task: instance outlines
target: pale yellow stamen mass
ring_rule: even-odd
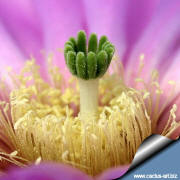
[[[14,151],[9,154],[4,150],[0,148],[0,158],[6,160],[19,166],[22,166],[34,162],[36,165],[45,160],[54,161],[69,164],[82,170],[91,175],[95,175],[108,168],[131,163],[136,152],[139,146],[145,138],[152,134],[157,125],[158,118],[168,101],[160,107],[160,97],[163,92],[160,87],[158,81],[158,73],[153,71],[150,84],[148,86],[140,75],[143,67],[144,53],[140,57],[140,65],[138,75],[135,79],[135,83],[142,83],[144,87],[138,90],[128,87],[124,82],[123,75],[119,78],[119,72],[112,74],[106,74],[103,78],[99,80],[99,104],[97,118],[92,116],[91,121],[87,122],[82,121],[82,117],[78,114],[80,105],[79,102],[79,87],[75,78],[71,78],[68,83],[64,81],[62,76],[57,67],[52,65],[52,56],[49,57],[48,62],[49,82],[45,82],[40,76],[39,69],[34,60],[27,62],[20,75],[10,74],[16,88],[10,92],[9,102],[1,101],[0,115],[2,132],[7,138],[9,142],[9,147]],[[170,136],[173,130],[180,125],[175,120],[176,104],[171,109],[168,122],[161,135]],[[1,97],[7,100],[7,94]],[[173,86],[175,83],[171,81],[168,83]],[[1,83],[1,88],[5,88],[4,83]],[[122,73],[123,74],[123,67],[121,64]]]

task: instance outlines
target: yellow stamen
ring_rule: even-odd
[[[48,68],[50,82],[45,82],[40,76],[39,69],[34,60],[25,62],[27,63],[19,75],[10,74],[16,88],[10,92],[9,102],[3,101],[0,104],[0,126],[9,142],[9,146],[12,150],[10,154],[4,151],[0,152],[0,158],[6,160],[19,166],[22,166],[33,162],[38,165],[41,161],[54,161],[69,164],[82,170],[91,175],[95,175],[110,167],[127,164],[131,163],[138,148],[144,139],[150,135],[156,129],[158,119],[164,107],[160,105],[161,96],[163,93],[158,82],[158,72],[154,70],[151,76],[151,82],[147,85],[141,76],[140,77],[143,66],[144,53],[140,57],[140,65],[137,78],[135,76],[135,82],[144,84],[142,89],[136,89],[126,86],[122,75],[120,79],[118,74],[123,74],[123,66],[121,66],[122,72],[113,74],[106,74],[103,78],[99,80],[99,104],[97,116],[87,123],[83,122],[78,114],[80,105],[79,102],[79,89],[77,82],[74,78],[65,83],[59,69],[52,64],[52,55],[48,59]],[[161,135],[169,136],[180,125],[175,121],[176,117],[175,113],[177,108],[175,104],[171,110],[167,124]],[[169,80],[169,84],[174,87],[174,82]],[[4,83],[1,83],[2,88],[6,87]],[[168,100],[165,103],[167,106]]]

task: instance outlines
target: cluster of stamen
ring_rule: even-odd
[[[136,152],[143,140],[151,134],[156,127],[158,118],[162,110],[157,105],[153,106],[157,109],[152,111],[152,95],[156,94],[158,97],[161,95],[159,87],[157,84],[157,77],[152,76],[152,84],[157,87],[154,94],[146,85],[146,88],[139,90],[127,87],[124,82],[116,73],[111,75],[107,74],[99,81],[99,98],[100,104],[98,108],[98,118],[93,120],[87,124],[83,123],[78,115],[79,109],[79,88],[74,77],[68,82],[68,87],[64,88],[63,77],[57,67],[53,67],[49,58],[49,74],[52,82],[48,83],[43,80],[39,73],[38,67],[33,60],[27,62],[25,67],[19,76],[12,75],[13,80],[16,84],[16,89],[12,90],[10,95],[9,102],[1,101],[0,116],[0,126],[3,135],[0,140],[4,141],[2,137],[6,137],[9,149],[9,151],[0,147],[0,156],[1,160],[10,162],[19,166],[23,166],[33,162],[37,164],[43,161],[54,161],[71,165],[78,168],[91,175],[95,175],[108,168],[131,163]],[[170,113],[168,124],[164,129],[162,135],[170,136],[173,130],[179,126],[175,119],[176,106],[174,105]],[[138,75],[136,82],[144,82]],[[160,104],[156,100],[155,103]]]

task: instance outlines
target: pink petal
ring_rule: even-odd
[[[1,23],[0,25],[0,69],[1,67],[0,75],[6,77],[7,77],[7,67],[12,66],[15,71],[19,71],[20,69],[23,65],[23,59],[25,59],[25,57],[22,53],[20,49],[17,47],[12,38],[5,29],[3,25]]]
[[[64,56],[63,53],[57,52],[58,47],[59,48],[63,49],[64,48],[64,44],[68,39],[71,36],[76,36],[77,32],[82,29],[87,30],[86,18],[84,10],[82,1],[80,0],[75,1],[73,0],[64,0],[60,1],[56,0],[35,0],[34,3],[36,7],[41,20],[41,23],[43,31],[45,47],[46,53],[52,52],[56,52],[54,58],[54,62],[62,68],[62,71],[65,66]]]
[[[169,81],[174,81],[176,83],[175,94],[174,93],[175,97],[179,92],[180,88],[180,78],[179,80],[180,74],[180,69],[179,71],[180,64],[180,60],[179,62],[180,56],[180,52],[177,53],[172,57],[171,62],[168,69],[167,70],[164,75],[161,79],[161,87],[165,90],[163,91],[167,94],[169,93],[168,84]]]
[[[74,179],[81,180],[92,180],[92,178],[77,169],[73,168],[69,166],[60,164],[52,163],[46,163],[35,166],[31,166],[26,168],[20,169],[21,168],[17,169],[11,170],[7,175],[3,176],[0,180],[76,180]]]
[[[180,136],[180,126],[174,131],[173,132],[170,137],[171,139],[175,140],[179,138]]]
[[[107,35],[110,39],[116,46],[118,50],[118,55],[125,61],[127,61],[127,57],[125,58],[127,52],[131,53],[130,52],[136,41],[139,39],[146,27],[149,23],[151,19],[155,9],[160,1],[158,0],[147,1],[141,0],[133,0],[135,1],[127,0],[97,0],[99,1],[94,0],[88,1],[90,0],[84,0],[87,14],[87,18],[90,32],[95,32],[99,35],[103,35],[103,34]]]
[[[127,68],[132,70],[135,72],[137,71],[133,68],[138,66],[139,62],[139,57],[141,53],[145,54],[145,66],[143,70],[143,75],[145,79],[149,79],[149,75],[152,70],[152,69],[157,68],[156,69],[160,70],[162,77],[166,71],[167,72],[168,69],[173,60],[173,55],[177,51],[178,47],[179,38],[180,38],[179,34],[180,20],[179,22],[180,14],[180,1],[177,0],[173,1],[165,1],[167,0],[161,2],[160,6],[157,9],[150,24],[149,25],[146,29],[143,35],[140,39],[135,48],[130,58]],[[132,77],[129,77],[129,81],[130,79]]]
[[[118,178],[125,174],[129,168],[129,165],[125,166],[122,166],[114,168],[112,168],[104,172],[100,175],[96,177],[96,180],[109,180]]]
[[[4,26],[5,29],[8,33],[12,40],[18,48],[19,48],[26,58],[29,58],[31,54],[32,55],[38,58],[40,57],[40,51],[42,50],[43,46],[43,42],[41,28],[40,23],[34,8],[31,0],[29,0],[23,1],[25,0],[11,1],[1,0],[0,3],[0,15],[1,21]]]

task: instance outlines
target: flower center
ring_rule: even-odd
[[[79,89],[76,80],[72,79],[67,88],[63,90],[58,87],[49,84],[43,81],[40,76],[37,67],[33,62],[27,62],[26,66],[22,72],[25,73],[17,78],[20,84],[18,88],[12,91],[10,96],[11,114],[13,122],[14,132],[12,132],[14,137],[14,143],[18,151],[18,155],[24,158],[30,162],[35,161],[40,158],[43,160],[47,160],[67,163],[79,168],[88,173],[94,175],[110,167],[123,164],[127,164],[131,162],[137,149],[141,143],[151,132],[150,120],[147,114],[143,100],[141,95],[134,89],[126,87],[117,75],[108,75],[101,79],[99,88],[101,100],[99,108],[98,117],[88,122],[83,122],[80,117],[75,115],[79,108]],[[59,85],[63,86],[63,80],[59,78]],[[51,75],[52,79],[55,69],[52,68]],[[25,75],[30,72],[29,76]],[[57,77],[62,75],[56,74]]]
[[[152,133],[152,120],[149,113],[149,106],[145,103],[145,99],[149,96],[148,92],[143,93],[140,91],[127,87],[117,74],[106,74],[99,82],[99,105],[96,119],[92,116],[92,121],[82,121],[79,114],[79,88],[76,79],[70,79],[66,85],[63,80],[63,76],[59,72],[58,68],[53,66],[49,58],[49,73],[50,79],[48,83],[41,78],[37,65],[32,61],[27,61],[26,65],[19,76],[11,76],[18,87],[11,92],[9,102],[10,106],[8,109],[8,103],[2,103],[0,115],[2,122],[4,133],[12,144],[12,148],[15,152],[8,154],[4,152],[3,156],[0,152],[0,157],[8,159],[7,156],[10,157],[9,161],[21,166],[32,162],[38,163],[41,161],[54,161],[71,165],[80,169],[91,175],[95,175],[110,167],[127,164],[131,163],[138,148],[142,141]]]
[[[119,85],[113,88],[109,95],[111,98],[107,100],[106,104],[99,107],[98,119],[95,119],[88,122],[82,122],[80,118],[73,116],[74,109],[69,105],[74,101],[73,98],[79,98],[78,92],[71,88],[62,92],[54,87],[44,85],[43,81],[37,84],[38,85],[33,84],[28,87],[23,87],[11,92],[11,106],[13,114],[15,134],[17,141],[17,145],[19,150],[19,154],[30,161],[34,161],[40,157],[43,160],[53,160],[59,162],[68,163],[80,168],[90,174],[94,175],[110,167],[130,163],[141,142],[151,133],[151,127],[150,120],[148,116],[141,96],[136,90],[128,88],[121,82],[115,82]],[[100,82],[100,87],[101,91],[105,91],[103,85],[107,83],[110,77],[116,81],[117,81],[117,77],[108,76]]]

